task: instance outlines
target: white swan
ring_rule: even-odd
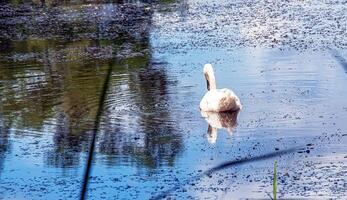
[[[209,125],[208,128],[207,135],[207,139],[209,143],[213,144],[216,142],[218,129],[225,129],[229,132],[230,136],[237,125],[237,118],[239,111],[238,109],[238,111],[230,112],[207,112],[201,111],[201,114],[205,119]]]
[[[205,64],[204,67],[203,71],[207,82],[207,86],[208,92],[205,94],[200,103],[200,109],[201,111],[210,112],[215,112],[234,111],[242,109],[242,107],[241,103],[239,99],[234,92],[230,90],[225,88],[221,89],[216,89],[216,83],[213,68],[211,64]]]

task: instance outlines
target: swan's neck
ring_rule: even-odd
[[[207,83],[207,89],[210,90],[216,90],[216,82],[215,78],[214,73],[213,71],[208,71],[210,72],[205,73],[205,75]]]
[[[216,143],[217,137],[217,135],[218,129],[213,127],[209,125],[208,127],[207,136],[207,140],[210,141],[208,142],[212,144]]]

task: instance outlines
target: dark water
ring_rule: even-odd
[[[91,134],[106,73],[109,67],[113,69],[102,118],[88,194],[90,199],[147,199],[160,196],[180,199],[267,198],[272,192],[272,176],[274,159],[278,162],[279,197],[341,198],[345,196],[347,165],[346,160],[347,120],[347,77],[345,63],[347,56],[343,24],[346,16],[343,11],[346,7],[345,3],[289,4],[288,13],[280,12],[258,1],[236,2],[201,2],[191,1],[147,3],[143,2],[73,2],[62,4],[51,1],[29,3],[11,2],[1,5],[0,73],[1,77],[0,132],[0,195],[2,199],[74,199],[78,197]],[[201,66],[208,62],[214,64],[218,87],[232,88],[239,96],[244,108],[240,113],[220,116],[218,120],[210,121],[212,127],[214,122],[225,121],[230,125],[229,129],[219,129],[217,134],[208,134],[209,126],[197,108],[206,88]],[[193,178],[226,161],[269,154],[293,147],[300,148],[287,154],[224,169],[205,177]],[[305,21],[290,16],[299,13],[305,17],[308,12],[313,17]],[[306,25],[295,30],[285,22],[292,21]],[[252,29],[254,18],[259,19],[260,27]],[[268,34],[262,30],[269,27],[273,33]],[[292,31],[292,35],[282,35],[288,30]],[[278,3],[273,6],[281,7],[283,3]],[[261,22],[270,17],[274,20]],[[336,35],[328,34],[335,29]],[[253,9],[255,14],[250,14],[249,9]],[[322,7],[325,13],[318,12]]]

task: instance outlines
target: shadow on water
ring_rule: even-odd
[[[294,147],[288,149],[270,153],[258,156],[248,158],[248,157],[236,160],[228,161],[207,170],[199,175],[190,178],[182,183],[178,184],[174,187],[167,190],[152,198],[150,199],[154,200],[157,200],[165,198],[171,193],[190,183],[190,182],[198,180],[206,176],[212,176],[213,173],[232,167],[234,167],[243,164],[259,161],[276,157],[292,153],[293,153],[301,148],[298,147]]]
[[[347,74],[347,60],[335,49],[329,49],[331,54],[335,59],[344,69]]]

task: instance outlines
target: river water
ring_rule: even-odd
[[[46,0],[43,5],[35,1],[28,5],[15,0],[1,4],[0,71],[1,102],[0,111],[0,199],[77,199],[79,194],[93,127],[107,70],[113,67],[102,116],[88,192],[89,199],[211,199],[270,198],[272,193],[274,161],[277,160],[278,198],[341,198],[346,196],[347,150],[345,144],[347,140],[347,98],[346,1],[296,1],[288,2],[266,1],[205,1],[183,0],[155,2],[118,2],[108,3],[93,1],[85,3],[77,1],[62,4]],[[206,62],[214,65],[218,88],[226,87],[232,89],[240,98],[244,108],[240,112],[216,116],[226,127],[211,133],[209,127],[215,123],[204,119],[197,106],[206,90],[202,67]],[[236,163],[223,168],[219,165],[230,161]]]

